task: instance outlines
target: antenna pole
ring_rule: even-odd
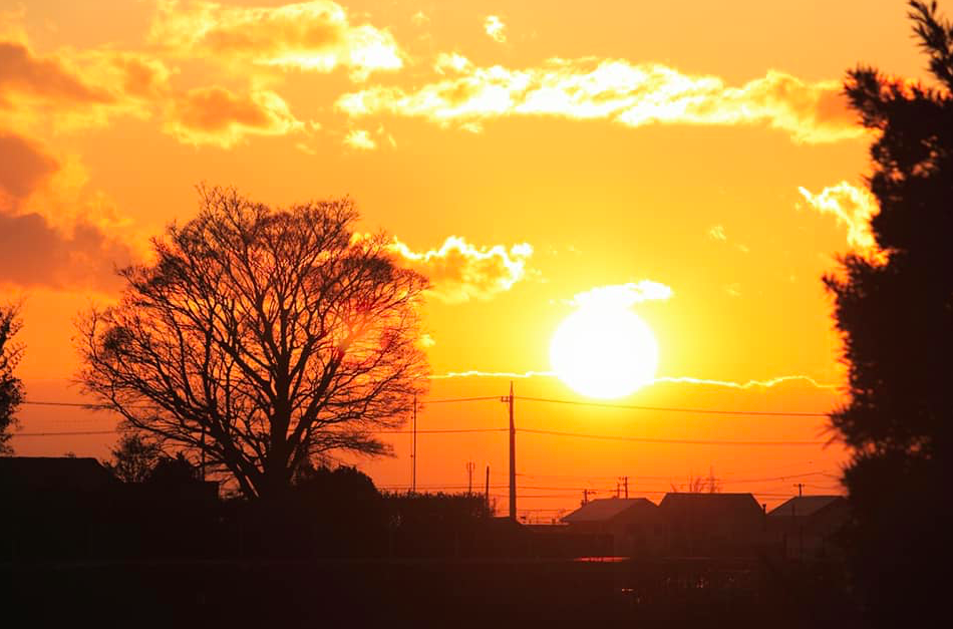
[[[411,493],[416,493],[416,473],[417,451],[417,396],[415,392],[413,400],[413,426],[412,449],[411,457],[412,461],[412,474]]]
[[[513,382],[511,380],[508,400],[509,416],[509,516],[511,520],[516,521],[517,517],[516,478],[516,444],[514,414],[514,389]]]

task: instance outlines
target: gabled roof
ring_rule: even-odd
[[[0,457],[0,486],[15,490],[68,490],[91,491],[98,490],[113,482],[113,477],[95,458],[61,457]]]
[[[841,501],[846,502],[845,497],[838,495],[813,495],[811,496],[804,496],[794,497],[788,500],[768,513],[768,517],[808,517],[826,508],[830,505]]]
[[[662,511],[670,513],[691,513],[693,517],[705,515],[727,514],[729,513],[760,512],[761,508],[757,501],[751,493],[693,493],[671,492],[665,495],[659,506]]]
[[[568,523],[597,522],[604,522],[614,518],[629,509],[635,507],[647,507],[652,509],[657,508],[655,504],[645,498],[635,498],[631,499],[619,498],[594,499],[575,511],[563,517],[562,521]]]

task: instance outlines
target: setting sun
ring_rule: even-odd
[[[550,349],[551,366],[561,381],[580,394],[598,398],[617,398],[631,393],[653,380],[658,364],[658,347],[652,331],[644,321],[626,307],[609,304],[584,305],[564,320],[554,334]]]

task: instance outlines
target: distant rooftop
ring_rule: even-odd
[[[751,493],[704,493],[670,492],[665,495],[659,506],[662,511],[667,514],[679,514],[683,517],[697,517],[718,516],[724,514],[736,514],[761,512],[761,507]]]
[[[562,522],[571,523],[594,522],[603,522],[613,518],[630,508],[639,505],[655,508],[655,504],[645,498],[607,498],[592,500],[575,511],[562,518]]]
[[[785,502],[768,513],[768,517],[808,517],[832,504],[846,499],[842,496],[838,495],[812,495],[810,496],[801,496],[792,498]]]
[[[65,457],[0,457],[0,486],[4,486],[26,490],[97,490],[113,482],[113,477],[95,458]]]

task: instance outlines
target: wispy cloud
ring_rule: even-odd
[[[718,224],[711,227],[708,232],[708,236],[710,239],[723,242],[727,240],[727,237],[725,233],[723,225]]]
[[[429,376],[430,379],[447,379],[470,378],[502,378],[525,379],[540,377],[556,377],[556,373],[549,371],[507,372],[488,372],[476,370],[470,370],[462,372],[450,372]]]
[[[431,293],[440,300],[450,303],[466,302],[472,299],[488,299],[501,292],[505,292],[527,275],[527,263],[533,252],[532,246],[527,243],[516,244],[508,248],[504,245],[484,246],[478,247],[457,236],[449,236],[439,248],[421,252],[414,251],[404,243],[395,239],[390,249],[409,267],[418,271],[431,280]]]
[[[662,377],[653,379],[652,384],[682,384],[718,387],[742,390],[747,390],[761,388],[770,388],[782,385],[795,384],[801,384],[810,386],[814,388],[835,391],[839,389],[839,385],[823,383],[811,377],[802,375],[790,375],[762,380],[750,380],[741,382],[689,377]],[[519,379],[542,378],[553,378],[558,376],[552,371],[500,372],[472,370],[467,371],[451,372],[429,376],[433,379],[486,378],[508,378]]]
[[[655,379],[654,383],[675,383],[722,387],[745,390],[755,388],[769,388],[780,385],[792,383],[800,383],[809,385],[816,388],[834,390],[840,389],[839,385],[822,383],[811,377],[802,375],[789,375],[763,380],[749,380],[744,382],[726,381],[714,379],[707,379],[688,377],[664,377]]]
[[[207,55],[211,60],[234,64],[236,70],[248,65],[329,73],[339,67],[346,68],[354,80],[365,80],[372,72],[397,70],[403,66],[404,55],[389,31],[367,24],[353,25],[345,7],[327,0],[317,0],[273,7],[234,7],[208,2],[182,2],[168,0],[160,2],[150,33],[151,42],[174,52],[191,57]]]
[[[630,307],[638,303],[651,300],[668,300],[675,294],[671,288],[661,283],[649,280],[640,280],[642,281],[615,285],[609,285],[598,287],[576,294],[571,301],[571,304],[577,307],[607,306],[620,307]]]
[[[799,191],[809,206],[821,213],[834,215],[838,223],[847,226],[847,241],[861,253],[876,258],[882,255],[878,248],[870,227],[870,220],[879,210],[875,197],[866,189],[855,186],[845,181],[827,187],[817,194],[812,193],[804,187],[799,187]]]
[[[454,70],[453,76],[409,90],[395,86],[377,86],[340,96],[335,107],[353,117],[384,114],[423,118],[441,125],[452,125],[473,130],[483,121],[508,116],[546,116],[576,119],[605,119],[631,127],[658,124],[733,125],[762,125],[785,131],[796,142],[819,143],[858,137],[864,133],[848,109],[839,81],[806,82],[790,75],[775,71],[737,87],[728,86],[718,76],[688,75],[660,64],[634,64],[625,60],[586,58],[572,60],[552,59],[542,66],[516,70],[501,66],[477,67],[458,56],[453,64],[441,64],[443,71]]]
[[[490,38],[499,43],[506,43],[505,25],[499,17],[495,15],[488,15],[484,22],[484,29],[486,33]]]
[[[377,148],[377,144],[368,131],[361,129],[354,129],[347,133],[343,140],[344,144],[352,148],[360,150],[372,150]]]

